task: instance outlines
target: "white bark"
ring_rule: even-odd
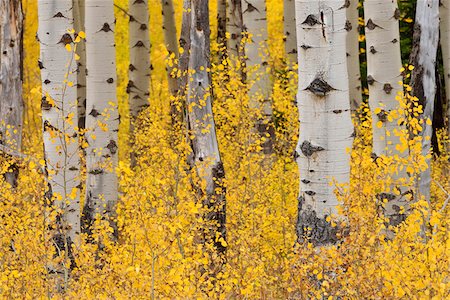
[[[431,149],[431,140],[433,129],[431,123],[427,124],[426,119],[433,120],[434,107],[434,103],[436,92],[436,80],[435,76],[436,60],[439,37],[439,0],[425,0],[417,2],[416,11],[416,17],[414,29],[413,48],[410,59],[410,63],[415,66],[411,78],[411,84],[413,89],[413,93],[419,100],[423,107],[423,113],[421,117],[423,121],[422,140],[422,154],[425,156],[429,154]],[[419,193],[428,200],[430,199],[431,171],[431,160],[427,159],[428,168],[420,174],[419,184]]]
[[[296,31],[295,8],[295,0],[284,0],[284,23],[285,45],[285,49],[287,57],[289,63],[293,64],[297,63],[297,50]]]
[[[140,111],[149,105],[149,100],[150,64],[150,50],[149,23],[148,0],[142,0],[138,1],[134,0],[129,0],[129,13],[130,17],[129,22],[129,40],[130,56],[129,77],[129,81],[127,90],[129,94],[129,102],[131,117],[131,123],[130,130],[133,131],[135,121]]]
[[[346,9],[347,19],[346,28],[348,32],[347,35],[347,62],[349,82],[350,101],[351,109],[352,113],[355,113],[360,106],[362,101],[361,78],[360,71],[359,48],[359,29],[358,31],[359,24],[358,20],[359,16],[358,9],[359,0],[348,0],[348,5]]]
[[[77,88],[78,110],[78,126],[81,128],[85,128],[86,108],[86,50],[85,41],[83,38],[77,45],[76,53],[79,55],[79,59],[77,62],[78,71],[77,69]],[[85,0],[73,0],[74,29],[77,34],[85,31],[85,25],[84,27],[85,19]]]
[[[329,185],[330,181],[334,179],[339,183],[348,183],[350,171],[350,157],[347,152],[352,146],[354,130],[351,121],[346,54],[346,33],[345,25],[346,21],[345,0],[339,1],[334,0],[324,1],[296,0],[296,11],[299,71],[298,102],[300,121],[300,129],[299,142],[296,152],[300,173],[299,213],[297,227],[299,241],[303,241],[305,237],[310,238],[312,243],[319,245],[335,242],[337,227],[333,227],[326,219],[330,214],[337,214],[337,208],[338,202],[334,193],[334,186]]]
[[[73,50],[69,52],[64,46],[74,48],[73,34],[68,32],[74,28],[72,12],[72,0],[40,0],[38,4],[39,25],[38,36],[40,42],[41,54],[40,60],[43,96],[42,103],[42,109],[44,149],[49,182],[55,205],[60,207],[63,213],[60,224],[64,237],[69,237],[73,242],[77,242],[80,229],[80,206],[78,186],[79,182],[79,169],[80,165],[77,139],[75,128],[77,124],[77,87],[76,64]]]
[[[395,99],[399,92],[403,91],[403,86],[398,83],[403,81],[400,72],[402,65],[400,47],[399,22],[400,13],[397,4],[397,0],[384,1],[380,0],[365,0],[364,5],[364,12],[366,23],[367,68],[369,88],[369,103],[372,117],[373,139],[373,153],[377,156],[395,156],[403,157],[409,154],[400,152],[395,148],[400,142],[400,138],[395,134],[394,129],[405,129],[405,126],[399,126],[396,119],[389,121],[388,116],[390,112],[399,108],[399,102]],[[408,201],[401,196],[407,191],[405,187],[396,184],[400,178],[407,178],[406,171],[399,171],[391,176],[394,181],[390,192],[385,191],[379,194],[380,199],[389,201],[385,207],[385,214],[389,217],[391,225],[397,225],[405,218],[394,207],[408,207]],[[394,189],[401,193],[399,197],[393,193]]]
[[[210,34],[208,12],[208,0],[192,0],[190,14],[185,21],[190,21],[189,26],[185,26],[182,31],[182,37],[187,34],[186,29],[189,29],[189,46],[190,52],[188,65],[190,70],[189,74],[187,100],[188,122],[190,130],[194,137],[191,143],[196,168],[199,175],[206,183],[206,198],[203,205],[209,210],[205,217],[208,221],[217,223],[210,228],[206,238],[208,242],[212,242],[219,253],[225,252],[225,247],[216,239],[217,234],[226,239],[225,220],[225,191],[223,187],[224,170],[219,151],[211,103],[211,77],[207,70],[210,66]]]
[[[116,171],[118,156],[118,131],[119,119],[117,107],[116,86],[116,75],[114,29],[114,13],[112,1],[94,0],[86,0],[86,25],[87,87],[86,126],[89,131],[86,136],[89,145],[87,149],[87,169],[86,202],[83,213],[88,226],[96,213],[114,214],[118,196],[118,184]],[[102,128],[102,124],[107,126]]]
[[[445,90],[446,98],[446,104],[447,112],[446,111],[447,120],[448,134],[450,137],[450,3],[445,1],[441,1],[440,8],[440,34],[442,54],[443,58],[444,72]],[[450,151],[450,142],[448,148]]]
[[[391,111],[397,109],[399,104],[396,99],[397,93],[402,91],[403,87],[397,83],[402,81],[400,70],[402,66],[400,48],[399,25],[398,19],[399,13],[396,0],[385,1],[381,0],[366,0],[364,3],[364,11],[366,23],[367,66],[369,89],[369,104],[372,112],[373,134],[373,151],[377,156],[398,154],[395,147],[399,140],[393,133],[394,128],[398,128],[396,120],[389,122],[386,117]],[[382,108],[381,113],[375,114],[374,112],[376,108]],[[383,126],[379,129],[377,124],[380,120]],[[389,136],[387,132],[392,132]]]
[[[22,46],[23,18],[21,5],[21,1],[0,0],[0,136],[1,144],[15,151],[20,152],[22,143],[23,112],[22,85]],[[5,176],[6,180],[15,188],[18,172],[17,166],[13,165]]]
[[[174,11],[173,0],[161,0],[162,7],[163,23],[164,38],[166,46],[169,56],[173,56],[172,64],[167,66],[168,81],[169,85],[169,89],[172,95],[176,95],[178,90],[178,86],[177,79],[172,73],[176,65],[175,60],[179,58],[178,47],[178,42]]]
[[[229,37],[227,41],[227,47],[229,52],[229,56],[233,58],[242,58],[244,55],[244,51],[242,43],[241,45],[242,38],[242,34],[244,31],[243,19],[242,10],[242,4],[241,0],[228,0],[227,9],[226,31],[229,33]]]
[[[263,146],[265,154],[272,151],[273,128],[271,124],[272,108],[270,100],[271,88],[270,76],[266,70],[268,62],[268,55],[267,46],[268,32],[265,0],[247,0],[242,2],[243,22],[246,33],[251,38],[251,42],[245,44],[245,53],[247,58],[246,63],[247,71],[247,79],[250,84],[249,93],[249,102],[250,108],[260,111],[261,116],[257,119],[257,130],[267,141]],[[270,137],[266,137],[268,133]]]

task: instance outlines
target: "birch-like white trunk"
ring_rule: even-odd
[[[414,96],[418,98],[420,103],[423,107],[423,114],[420,116],[423,121],[421,134],[422,138],[422,154],[425,156],[429,155],[431,148],[431,139],[433,130],[432,125],[436,92],[436,78],[435,73],[439,35],[439,0],[423,0],[417,2],[416,11],[416,18],[414,27],[413,46],[410,58],[410,63],[415,67],[412,73],[411,80],[412,91]],[[420,178],[418,182],[418,193],[430,201],[431,169],[431,159],[427,159],[428,168],[420,174]],[[428,118],[431,122],[425,122]]]
[[[346,19],[345,0],[340,1],[332,0],[326,1],[296,0],[296,12],[299,71],[298,101],[300,128],[299,143],[296,151],[300,174],[300,181],[299,210],[297,229],[298,238],[301,243],[309,238],[314,245],[321,245],[335,242],[338,227],[334,227],[325,219],[332,214],[336,215],[338,202],[334,193],[335,187],[329,184],[332,179],[339,183],[348,183],[350,171],[350,157],[348,151],[352,146],[354,130],[351,119],[347,70],[346,49]]]
[[[115,24],[113,2],[100,0],[86,0],[85,12],[86,16],[86,25],[87,86],[86,127],[89,131],[85,136],[89,146],[86,150],[87,173],[86,194],[86,202],[83,210],[84,226],[89,226],[97,213],[114,216],[115,208],[118,198],[118,184],[116,171],[118,156],[118,130],[119,120],[116,90],[116,74],[114,28]]]
[[[251,42],[245,43],[246,66],[248,71],[247,76],[248,81],[251,85],[249,89],[249,102],[250,108],[260,110],[260,115],[257,121],[257,130],[266,141],[263,145],[263,150],[266,154],[272,152],[272,147],[274,136],[273,127],[271,123],[272,111],[272,107],[270,99],[271,89],[271,83],[269,74],[266,70],[268,63],[268,51],[267,47],[268,33],[266,7],[264,0],[247,0],[242,2],[243,22],[246,34],[251,38]]]
[[[85,40],[81,39],[77,45],[76,52],[79,57],[77,64],[77,88],[78,110],[78,124],[79,128],[85,128],[86,110],[86,49]],[[85,0],[73,0],[74,29],[77,35],[80,32],[85,32]]]
[[[20,152],[22,143],[23,114],[22,81],[22,63],[23,59],[22,52],[22,43],[23,21],[21,1],[0,0],[0,143],[9,150],[8,152]],[[5,175],[5,179],[13,187],[17,186],[18,168],[14,163]]]
[[[169,89],[172,95],[176,95],[178,90],[178,86],[177,79],[173,71],[176,66],[175,61],[179,57],[178,46],[178,40],[175,19],[175,15],[174,8],[172,0],[161,0],[163,21],[163,25],[164,39],[166,47],[170,57],[173,57],[169,65],[167,65],[167,69]]]
[[[59,227],[62,239],[58,237],[57,242],[65,242],[60,247],[69,242],[68,237],[73,242],[77,242],[80,231],[80,203],[78,187],[80,162],[78,152],[78,140],[75,128],[77,124],[77,87],[76,63],[73,50],[74,44],[73,27],[74,29],[72,0],[40,0],[38,4],[39,29],[38,34],[41,54],[40,61],[43,97],[42,102],[42,110],[44,149],[49,184],[54,205],[59,207],[62,211]]]
[[[297,42],[295,12],[295,0],[284,0],[284,23],[285,45],[285,49],[287,58],[289,63],[293,64],[297,63]]]
[[[352,114],[356,112],[360,106],[362,101],[361,78],[360,71],[359,48],[359,24],[358,20],[359,16],[358,8],[359,0],[348,0],[347,3],[346,13],[347,17],[346,28],[347,32],[347,61],[349,84],[350,102]]]
[[[225,190],[223,186],[223,181],[225,174],[219,151],[211,103],[211,76],[208,72],[210,65],[210,32],[208,6],[208,0],[192,0],[190,4],[190,10],[184,21],[190,24],[183,24],[182,37],[188,34],[189,46],[190,53],[188,60],[189,75],[186,100],[189,128],[194,137],[191,142],[193,153],[193,162],[200,177],[206,184],[206,197],[203,204],[208,211],[204,218],[210,222],[214,222],[206,232],[205,242],[212,242],[219,254],[225,252],[225,247],[218,237],[226,238],[225,217]]]
[[[403,157],[409,154],[396,150],[396,146],[400,143],[400,139],[394,131],[406,128],[397,124],[397,119],[389,121],[388,116],[393,110],[397,110],[399,106],[396,96],[403,90],[403,86],[398,83],[403,81],[400,71],[402,65],[400,47],[399,22],[400,12],[396,1],[366,0],[364,4],[364,12],[366,23],[365,27],[367,55],[367,67],[369,90],[369,103],[372,117],[373,139],[373,153],[377,156],[395,156]],[[381,200],[388,200],[385,209],[385,215],[389,217],[391,225],[397,225],[404,219],[404,215],[399,213],[398,207],[408,207],[408,202],[402,196],[408,189],[397,184],[400,178],[407,178],[406,171],[399,171],[393,177],[394,183],[391,187],[391,191],[384,191],[378,195]],[[394,189],[399,192],[400,196],[394,195]]]
[[[243,19],[242,8],[242,4],[241,0],[228,0],[227,7],[226,32],[230,35],[227,41],[227,47],[230,57],[234,58],[243,57],[244,55],[244,49],[241,43],[242,39],[242,34],[244,31]]]
[[[446,105],[447,113],[446,111],[447,121],[448,134],[450,137],[450,2],[445,1],[441,1],[440,6],[440,36],[442,53],[443,59],[444,73],[445,87],[446,101]],[[450,142],[447,148],[450,152]]]
[[[130,53],[129,80],[127,90],[129,94],[129,104],[131,116],[131,123],[130,130],[133,131],[135,121],[140,111],[149,105],[149,94],[150,72],[150,48],[149,23],[148,0],[142,0],[138,1],[134,0],[129,0],[129,45]]]

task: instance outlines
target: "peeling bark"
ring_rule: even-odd
[[[0,0],[0,122],[0,144],[7,147],[12,150],[20,152],[22,144],[23,113],[24,105],[22,95],[22,65],[23,55],[22,51],[23,47],[23,17],[21,3],[20,1]],[[11,161],[12,165],[4,176],[6,180],[12,187],[16,187],[19,169],[15,163]]]
[[[190,72],[188,76],[188,83],[186,96],[188,124],[193,137],[191,144],[193,155],[193,162],[200,178],[206,183],[205,196],[203,205],[207,212],[204,218],[211,223],[204,233],[203,242],[208,243],[212,242],[219,256],[216,261],[212,262],[213,274],[220,268],[226,248],[217,237],[226,238],[226,226],[225,188],[222,184],[225,174],[219,151],[211,103],[212,88],[210,75],[207,70],[210,66],[210,34],[208,4],[208,0],[192,0],[189,5],[186,0],[185,4],[191,8],[189,13],[185,13],[183,20],[182,37],[183,41],[188,43],[185,50],[190,54],[186,58],[189,70],[196,73]]]
[[[431,150],[432,124],[427,124],[426,119],[433,120],[434,106],[436,91],[436,79],[435,74],[436,60],[439,37],[439,0],[426,0],[417,2],[416,11],[416,18],[414,27],[413,46],[410,58],[410,64],[415,65],[411,78],[412,94],[419,99],[419,101],[423,108],[423,113],[420,118],[424,121],[422,125],[423,129],[421,133],[422,137],[422,154],[425,156],[429,154]],[[428,168],[420,174],[420,178],[418,182],[418,193],[430,201],[431,169],[431,160],[427,159]]]
[[[116,75],[114,29],[115,24],[113,2],[98,0],[86,0],[85,12],[86,16],[86,37],[87,75],[87,83],[86,128],[90,131],[85,135],[89,146],[86,150],[87,173],[86,192],[86,198],[83,210],[83,231],[90,233],[89,228],[97,214],[108,217],[115,217],[115,208],[118,198],[118,180],[115,171],[118,159],[118,130],[119,122],[118,107],[116,92]],[[111,223],[116,231],[115,223]]]
[[[73,5],[72,0],[42,0],[38,2],[39,22],[38,38],[40,43],[41,55],[40,60],[43,96],[42,101],[42,109],[44,152],[49,183],[49,199],[52,199],[53,204],[62,210],[62,215],[57,218],[59,233],[68,241],[72,241],[76,243],[79,239],[80,227],[79,171],[80,163],[78,152],[78,139],[75,127],[78,119],[77,98],[77,67],[73,51],[68,51],[65,47],[74,48],[74,37],[70,30],[74,29],[73,16]]]
[[[346,151],[352,147],[354,129],[351,120],[349,94],[349,84],[347,75],[346,40],[347,32],[345,28],[346,18],[345,1],[320,1],[296,0],[297,35],[299,70],[298,103],[300,126],[299,144],[296,151],[300,174],[300,185],[299,208],[297,226],[298,241],[303,242],[307,240],[317,246],[334,243],[338,240],[339,225],[335,227],[326,219],[333,214],[337,216],[337,208],[338,202],[334,193],[334,186],[330,186],[329,182],[334,179],[339,183],[349,183],[350,167],[350,157]]]

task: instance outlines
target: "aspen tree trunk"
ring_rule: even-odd
[[[298,102],[300,126],[299,144],[296,151],[300,174],[300,192],[298,206],[299,210],[297,228],[298,240],[303,243],[307,238],[315,245],[322,245],[337,242],[338,227],[333,227],[326,218],[332,214],[337,214],[337,208],[338,202],[334,193],[334,187],[329,185],[330,181],[334,179],[339,183],[349,183],[350,163],[350,157],[346,150],[351,149],[354,131],[351,120],[346,55],[346,31],[345,27],[346,19],[345,0],[340,1],[332,0],[326,1],[296,0],[296,13],[299,71]]]
[[[23,19],[21,1],[0,0],[0,123],[0,143],[12,151],[20,152],[22,143],[23,111],[24,106],[22,96],[22,49]],[[10,167],[9,172],[5,174],[5,179],[13,187],[17,187],[18,167],[13,163]]]
[[[178,91],[178,82],[176,77],[172,73],[176,65],[175,60],[179,58],[178,47],[178,41],[176,27],[173,2],[172,0],[161,0],[162,4],[163,26],[164,38],[167,50],[171,59],[171,61],[167,67],[168,80],[170,93],[175,96]]]
[[[247,59],[246,64],[248,72],[247,77],[251,85],[249,91],[250,103],[249,101],[250,108],[259,110],[261,114],[257,121],[257,129],[260,135],[267,140],[263,145],[263,149],[264,153],[271,153],[273,149],[274,130],[271,123],[272,113],[272,108],[270,100],[271,88],[271,84],[269,75],[266,71],[267,61],[267,38],[268,40],[267,23],[265,0],[247,0],[242,2],[243,18],[243,22],[246,34],[251,37],[251,42],[245,44],[245,52]]]
[[[359,38],[358,21],[359,15],[358,8],[359,0],[348,0],[347,3],[346,13],[347,17],[346,28],[347,32],[347,62],[349,82],[349,89],[351,110],[353,114],[357,111],[360,106],[362,101],[361,78],[360,71],[359,48]]]
[[[78,187],[80,162],[78,152],[78,141],[75,129],[77,118],[77,87],[76,63],[73,50],[74,45],[72,32],[74,27],[73,18],[73,6],[72,0],[42,0],[38,2],[39,22],[38,39],[40,43],[41,55],[40,62],[43,95],[42,102],[42,108],[44,151],[49,182],[51,197],[55,206],[59,206],[63,213],[59,220],[60,232],[55,238],[56,242],[61,249],[73,242],[78,243],[78,238],[80,231],[80,204]]]
[[[151,65],[150,64],[150,40],[148,27],[149,23],[148,0],[129,0],[129,41],[130,53],[129,80],[127,90],[129,94],[129,102],[131,117],[131,125],[130,129],[133,133],[134,123],[140,111],[149,105],[149,82]]]
[[[399,108],[399,103],[395,98],[404,88],[397,83],[402,81],[400,70],[402,66],[400,47],[399,22],[400,12],[397,5],[397,1],[367,0],[364,3],[364,13],[366,21],[367,68],[369,89],[369,104],[371,109],[373,134],[373,152],[377,157],[398,155],[400,157],[407,155],[396,150],[396,146],[400,143],[400,138],[393,133],[395,129],[405,129],[397,124],[397,120],[388,121],[390,112]],[[408,207],[407,200],[393,193],[395,189],[403,196],[407,189],[394,183],[391,187],[391,191],[381,193],[377,196],[382,200],[386,199],[388,202],[385,207],[385,214],[389,217],[391,225],[397,225],[404,220],[404,215],[393,207]],[[399,171],[397,175],[393,175],[393,181],[408,177],[405,171]]]
[[[226,57],[226,24],[227,4],[227,0],[218,0],[217,3],[217,19],[218,23],[217,34],[217,41],[220,46],[221,50],[219,52],[221,61],[225,59]]]
[[[117,107],[116,86],[116,75],[114,29],[115,21],[112,1],[94,0],[86,0],[85,12],[86,16],[86,45],[87,67],[87,84],[86,127],[90,131],[85,135],[89,146],[86,150],[87,164],[86,202],[83,211],[83,229],[89,232],[88,226],[92,223],[96,214],[107,214],[114,216],[115,208],[118,198],[118,182],[115,170],[118,158],[118,131],[119,119]]]
[[[413,46],[410,58],[410,63],[415,67],[412,73],[411,80],[412,92],[414,96],[418,98],[423,108],[423,112],[421,119],[424,121],[422,125],[422,154],[425,156],[429,154],[431,150],[432,124],[436,91],[436,78],[435,74],[436,60],[439,37],[439,0],[424,0],[417,2],[416,11],[416,18],[414,27]],[[418,188],[419,194],[424,196],[426,200],[430,200],[431,170],[431,159],[427,159],[428,167],[425,171],[420,174],[420,178],[418,182]]]
[[[296,31],[295,8],[295,0],[284,0],[284,23],[285,45],[285,49],[287,57],[289,63],[293,64],[297,63],[297,50]]]
[[[83,129],[85,128],[86,110],[86,46],[83,38],[77,45],[76,52],[80,59],[77,62],[77,88],[78,110],[78,126]],[[74,29],[77,34],[80,32],[85,32],[85,0],[73,0]]]
[[[448,134],[450,137],[450,2],[441,1],[440,6],[440,34],[442,54],[443,58],[444,73],[445,91],[446,99],[446,103],[447,113],[446,111],[447,121]],[[450,143],[447,147],[450,151]]]
[[[212,88],[211,83],[211,77],[207,70],[210,66],[210,28],[209,23],[208,0],[191,0],[189,13],[185,13],[183,23],[181,38],[182,43],[187,42],[189,46],[185,46],[185,53],[189,51],[188,62],[189,73],[186,99],[188,108],[188,125],[194,137],[191,143],[193,154],[193,162],[200,177],[206,184],[206,195],[203,205],[208,211],[204,218],[212,223],[206,231],[204,238],[204,243],[213,243],[219,255],[218,261],[211,262],[213,269],[220,268],[222,256],[226,249],[224,241],[226,237],[225,219],[226,215],[225,198],[225,189],[223,185],[223,181],[225,174],[219,151],[211,103]],[[185,5],[189,8],[189,1],[185,0]]]
[[[226,29],[230,36],[227,42],[227,47],[229,52],[229,56],[233,57],[238,57],[243,56],[243,49],[241,43],[242,38],[242,34],[244,31],[243,19],[242,10],[242,5],[241,0],[228,0],[227,10]]]
[[[226,32],[230,35],[227,39],[227,47],[228,55],[231,59],[231,63],[236,63],[241,70],[240,74],[241,74],[242,81],[246,81],[245,64],[246,66],[245,57],[245,48],[242,42],[243,32],[245,31],[243,23],[243,19],[242,4],[241,0],[228,0],[227,7]]]

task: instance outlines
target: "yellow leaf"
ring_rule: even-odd
[[[68,52],[71,52],[72,50],[72,48],[70,44],[66,44],[65,47]]]
[[[378,121],[376,124],[377,128],[382,128],[383,124],[383,122],[382,121]]]
[[[86,35],[84,31],[80,31],[79,33],[78,31],[78,36],[79,36],[84,39],[85,37],[86,39]]]

